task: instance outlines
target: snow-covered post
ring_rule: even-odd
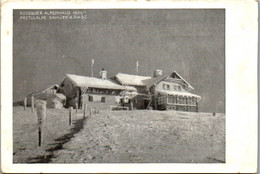
[[[87,103],[84,104],[83,116],[85,119],[86,115],[87,105]]]
[[[38,127],[38,134],[39,142],[39,146],[41,146],[43,141],[44,128],[46,117],[46,101],[38,100],[40,101],[37,101],[36,105],[37,111]]]
[[[73,107],[69,107],[69,125],[71,125],[72,116],[73,112]]]
[[[75,104],[76,110],[76,114],[78,111],[78,103]]]
[[[33,114],[34,112],[34,98],[35,97],[31,96],[31,108]]]

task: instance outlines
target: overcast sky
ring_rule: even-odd
[[[66,73],[90,76],[92,71],[90,71],[91,59],[95,59],[94,70],[94,75],[97,76],[102,67],[108,71],[108,76],[112,76],[119,72],[123,73],[136,74],[136,61],[139,61],[139,75],[151,76],[154,69],[161,69],[164,73],[176,71],[196,89],[192,92],[203,97],[199,103],[200,111],[209,112],[224,112],[225,107],[225,11],[221,9],[214,10],[80,10],[84,15],[81,19],[41,20],[37,20],[22,18],[19,10],[14,10],[13,45],[13,63],[14,101],[22,99],[27,94],[36,90],[40,90],[53,84],[59,84],[63,79]]]

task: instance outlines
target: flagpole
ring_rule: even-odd
[[[93,71],[94,59],[91,59],[91,77],[93,77]]]
[[[136,63],[136,72],[138,76],[138,70],[139,64],[137,60]]]

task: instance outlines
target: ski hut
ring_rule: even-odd
[[[71,74],[66,74],[66,76],[60,85],[58,92],[64,94],[66,97],[66,107],[75,107],[77,102],[79,107],[82,107],[83,103],[95,103],[95,107],[108,107],[111,105],[119,105],[122,92],[135,93],[136,89],[136,88],[129,86],[123,86],[112,80],[106,78],[106,72],[102,73],[101,71],[100,78],[92,77],[82,76]]]
[[[123,86],[126,85],[136,87],[138,94],[135,98],[134,104],[137,109],[146,109],[150,108],[163,110],[168,109],[180,110],[185,111],[193,111],[198,112],[198,103],[201,97],[190,92],[194,89],[188,82],[175,71],[170,73],[164,74],[163,75],[162,70],[155,70],[153,77],[146,76],[132,75],[119,73],[113,78]]]

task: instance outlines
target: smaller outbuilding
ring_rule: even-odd
[[[32,93],[28,95],[27,96],[27,106],[31,106],[32,97],[33,95],[34,101],[35,104],[38,101],[36,100],[41,100],[46,101],[47,105],[47,108],[63,108],[66,103],[66,98],[63,94],[59,93],[57,93],[57,91],[59,87],[58,85],[51,85],[49,87],[39,91]]]

